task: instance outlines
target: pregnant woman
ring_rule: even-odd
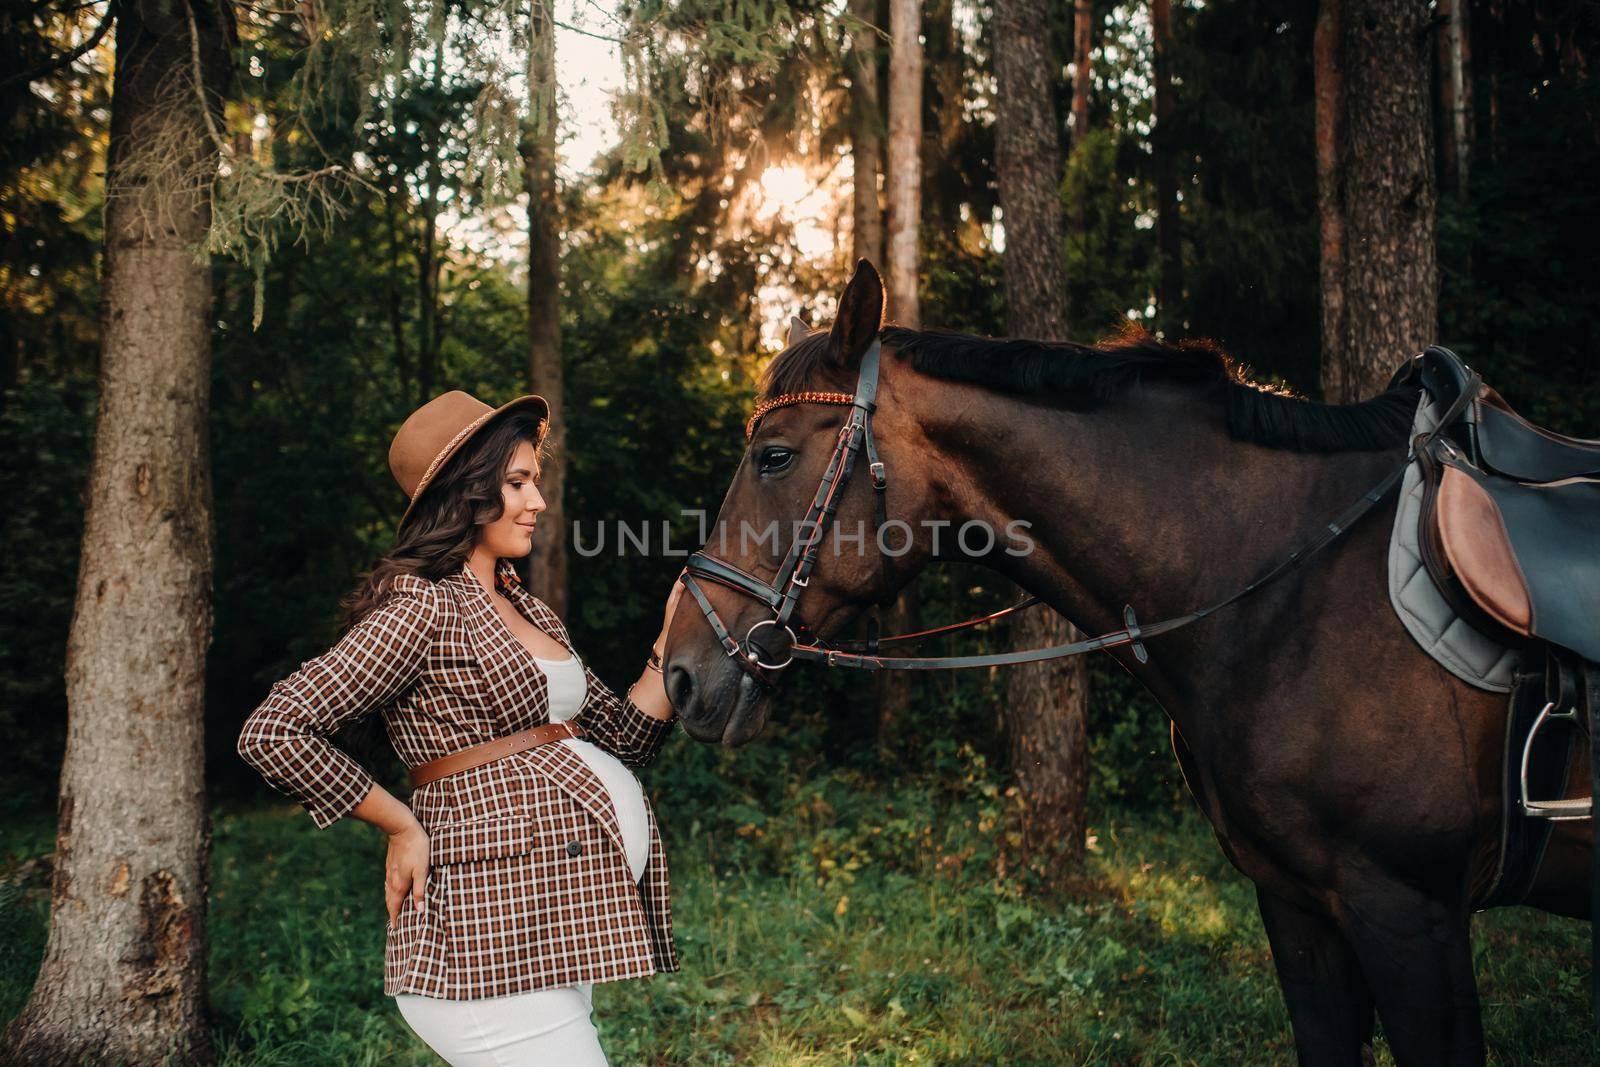
[[[409,498],[395,545],[346,600],[351,625],[336,645],[277,683],[242,725],[236,751],[276,789],[301,801],[319,829],[351,814],[387,833],[385,991],[417,1034],[451,1065],[605,1065],[590,1013],[592,984],[679,969],[671,924],[667,867],[653,812],[630,768],[646,765],[671,732],[674,713],[664,691],[659,658],[682,585],[675,582],[649,660],[621,699],[581,661],[555,611],[521,585],[509,558],[527,555],[544,501],[538,489],[539,455],[550,413],[544,398],[526,395],[496,409],[458,390],[432,400],[406,419],[389,449],[390,469]],[[409,805],[395,798],[326,735],[374,711],[411,776]]]

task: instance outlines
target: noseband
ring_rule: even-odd
[[[875,338],[863,356],[855,393],[809,391],[786,394],[760,402],[747,424],[745,437],[750,438],[759,419],[771,409],[798,403],[850,404],[851,409],[803,522],[771,584],[700,549],[689,556],[681,580],[692,594],[728,655],[760,684],[770,685],[763,672],[779,672],[796,660],[820,661],[828,666],[867,669],[946,669],[1008,665],[1065,657],[1127,645],[1141,664],[1149,659],[1143,640],[1184,627],[1245,597],[1294,570],[1339,538],[1398,482],[1417,452],[1451,424],[1476,392],[1477,374],[1429,434],[1414,441],[1401,464],[1318,532],[1311,542],[1287,554],[1259,577],[1228,597],[1192,612],[1141,627],[1131,605],[1123,607],[1124,628],[1094,637],[1051,647],[993,654],[944,657],[886,657],[876,654],[879,644],[907,641],[978,625],[1041,602],[1036,595],[992,614],[925,631],[880,638],[873,617],[866,641],[825,643],[796,614],[797,603],[812,574],[820,544],[852,472],[858,453],[865,447],[875,495],[876,527],[885,525],[887,476],[872,434],[871,416],[876,407],[881,342]],[[733,638],[695,578],[712,581],[763,602],[775,615],[752,624],[742,641]],[[782,662],[765,663],[751,637],[766,627],[787,636],[788,647]],[[879,552],[886,598],[893,594],[887,553]]]

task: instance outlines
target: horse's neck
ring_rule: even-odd
[[[992,554],[987,562],[1087,630],[1096,634],[1120,628],[1125,604],[1146,624],[1181,615],[1229,596],[1316,535],[1399,460],[1400,453],[1303,454],[1238,442],[1228,436],[1219,411],[1173,387],[1151,387],[1143,396],[1091,413],[1074,413],[964,387],[959,425],[926,419],[925,430],[939,444],[947,481],[942,496],[955,502],[956,520],[983,519],[1002,531],[1010,520],[1027,519],[1035,548],[1025,555]],[[1298,579],[1290,577],[1209,619],[1162,638],[1149,663],[1140,665],[1126,649],[1113,653],[1152,690],[1183,727],[1184,709],[1205,705],[1220,695],[1211,691],[1283,636],[1283,597],[1293,596]],[[1335,566],[1336,550],[1327,550],[1311,567]],[[986,424],[1007,431],[974,433],[973,426]]]

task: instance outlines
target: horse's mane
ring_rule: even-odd
[[[1013,338],[987,338],[949,330],[885,327],[879,335],[883,343],[912,358],[912,368],[932,376],[982,385],[996,390],[1056,396],[1071,410],[1094,410],[1147,380],[1183,384],[1220,405],[1233,438],[1275,448],[1312,452],[1371,451],[1398,447],[1406,443],[1419,396],[1418,385],[1404,385],[1357,404],[1322,404],[1299,397],[1286,388],[1252,380],[1241,366],[1210,340],[1185,340],[1173,345],[1160,341],[1132,322],[1121,333],[1095,344]],[[765,368],[760,385],[761,399],[812,388],[829,352],[829,333],[819,329],[783,351]]]

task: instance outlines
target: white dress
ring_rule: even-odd
[[[646,804],[641,785],[630,769],[609,752],[585,739],[571,738],[553,743],[566,745],[584,760],[606,786],[610,794],[634,880],[641,879],[648,858],[649,846],[649,830]],[[552,723],[575,718],[587,694],[587,680],[581,661],[573,654],[564,659],[554,660],[531,656],[545,674],[549,684],[549,716]]]

